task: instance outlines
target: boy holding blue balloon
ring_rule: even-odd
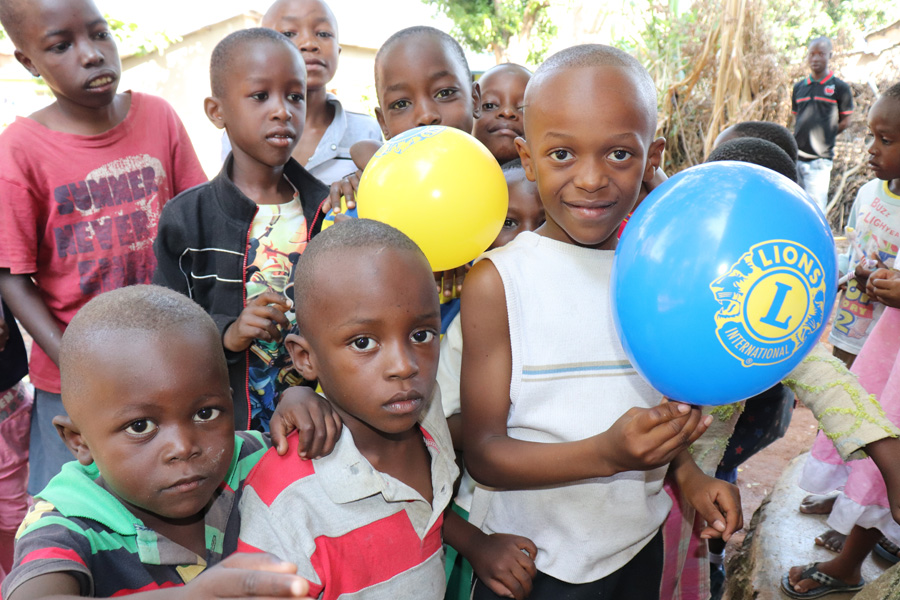
[[[684,404],[664,401],[632,368],[615,333],[609,301],[609,279],[619,224],[635,204],[642,183],[652,179],[666,141],[654,137],[656,125],[656,91],[647,71],[632,57],[609,46],[587,45],[566,49],[544,62],[528,85],[525,102],[525,138],[515,141],[528,179],[537,182],[547,222],[534,233],[525,232],[505,247],[487,254],[470,272],[462,307],[463,351],[461,385],[463,428],[467,465],[475,479],[494,490],[476,489],[472,520],[479,519],[485,532],[515,533],[532,539],[538,548],[532,598],[599,597],[658,598],[663,556],[660,528],[672,505],[661,484],[669,469],[686,496],[709,523],[703,537],[728,537],[742,525],[737,489],[701,473],[686,448],[704,432],[712,420]],[[498,597],[477,580],[475,599]]]

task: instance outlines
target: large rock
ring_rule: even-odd
[[[791,566],[829,560],[834,554],[815,544],[813,539],[828,528],[825,515],[806,515],[799,512],[798,507],[806,493],[796,485],[808,454],[803,454],[790,463],[778,483],[753,516],[741,550],[730,560],[727,567],[728,575],[725,598],[732,600],[785,600],[789,597],[781,592],[781,580]],[[884,571],[890,565],[880,558],[870,554],[863,566],[863,577],[870,582],[859,594],[833,594],[826,596],[830,600],[900,600],[900,566]]]

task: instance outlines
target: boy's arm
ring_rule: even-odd
[[[701,532],[700,537],[704,539],[721,537],[725,541],[729,540],[733,533],[743,528],[742,508],[738,488],[731,484],[706,475],[697,465],[688,450],[683,450],[671,463],[670,470],[679,488],[690,503],[707,522],[708,526]]]
[[[0,269],[0,295],[35,341],[53,362],[59,366],[59,345],[62,335],[62,331],[58,324],[41,298],[35,285],[30,275],[22,274],[11,274],[9,269]]]
[[[503,283],[495,266],[488,260],[482,260],[471,269],[461,308],[463,351],[461,378],[461,397],[466,463],[473,478],[486,485],[507,488],[518,488],[554,485],[595,477],[609,476],[626,470],[647,470],[668,464],[676,454],[700,437],[712,419],[701,419],[700,411],[679,403],[664,403],[651,409],[631,408],[604,433],[580,441],[555,443],[528,442],[508,437],[506,424],[510,407],[509,389],[512,367],[510,339]]]
[[[470,562],[478,578],[497,595],[522,600],[530,595],[536,570],[534,559],[537,553],[537,548],[532,541],[521,536],[506,534],[487,535],[448,507],[445,512],[443,529],[444,541]]]
[[[297,567],[267,554],[235,554],[202,574],[185,586],[139,593],[128,595],[135,600],[209,600],[231,598],[307,598],[308,584],[304,579],[294,574]],[[80,592],[80,587],[75,577],[65,572],[55,572],[35,577],[23,583],[7,596],[5,600],[72,600],[84,597]]]

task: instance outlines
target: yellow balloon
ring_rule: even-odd
[[[457,129],[440,126],[426,126],[407,131],[389,140],[373,157],[365,169],[359,185],[357,196],[359,216],[384,222],[404,232],[422,249],[434,271],[443,271],[461,266],[477,258],[495,240],[503,225],[508,207],[508,190],[499,164],[487,148],[472,136]]]

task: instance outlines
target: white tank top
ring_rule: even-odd
[[[506,246],[486,254],[499,271],[505,290],[512,352],[511,405],[507,423],[510,438],[546,443],[576,441],[604,432],[631,407],[657,406],[662,396],[647,384],[631,366],[616,335],[611,312],[609,282],[614,252],[577,247],[526,231]],[[472,511],[485,514],[483,528],[489,533],[515,533],[532,539],[538,548],[537,569],[569,583],[586,583],[603,578],[625,565],[652,539],[667,516],[672,502],[662,488],[666,467],[648,471],[635,471],[540,489],[491,491],[478,487]]]

